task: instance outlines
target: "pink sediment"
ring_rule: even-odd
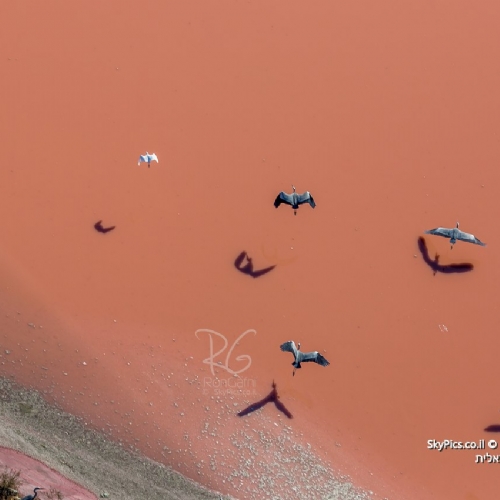
[[[34,487],[43,487],[48,493],[52,487],[61,493],[64,498],[72,500],[94,500],[98,497],[81,486],[40,461],[25,454],[12,449],[0,446],[0,468],[5,468],[21,472],[20,479],[23,483],[18,494],[23,497],[29,494],[33,494]]]
[[[494,231],[499,179],[498,118],[499,34],[494,23],[499,6],[491,1],[478,10],[459,0],[450,8],[429,3],[359,2],[216,4],[123,1],[116,8],[95,2],[4,6],[3,67],[6,100],[0,123],[5,165],[0,171],[2,227],[1,298],[5,310],[0,337],[0,375],[12,375],[116,438],[216,489],[239,495],[243,490],[222,480],[236,465],[236,454],[199,475],[196,465],[247,424],[271,433],[277,413],[270,406],[243,419],[233,415],[245,407],[247,398],[238,394],[216,400],[203,392],[204,377],[210,377],[208,338],[194,332],[204,328],[223,333],[231,344],[244,330],[255,329],[235,348],[229,367],[241,370],[238,355],[250,355],[252,365],[241,375],[255,382],[256,400],[266,396],[274,379],[282,401],[295,417],[286,424],[318,454],[380,496],[402,499],[476,500],[494,497],[500,486],[494,464],[475,464],[475,451],[428,451],[427,440],[475,441],[492,437],[482,429],[499,421],[498,408],[491,395],[500,392],[500,381],[487,375],[497,361],[498,237]],[[425,228],[454,224],[458,217],[462,227],[488,243],[487,249],[458,243],[452,253],[445,239],[426,237],[430,255],[441,254],[440,263],[471,262],[476,268],[468,274],[435,275],[422,261],[416,241]],[[332,366],[305,366],[292,378],[291,356],[278,350],[281,342],[301,341],[304,350],[321,350]],[[288,207],[273,208],[274,197],[293,183],[299,191],[310,190],[318,207],[301,206],[296,217]],[[245,249],[258,268],[278,264],[272,272],[256,280],[235,271],[232,262]],[[147,150],[158,154],[159,165],[137,167],[136,160]],[[107,235],[94,232],[94,222],[117,226]],[[201,433],[218,423],[219,438]],[[227,349],[216,360],[224,362]]]

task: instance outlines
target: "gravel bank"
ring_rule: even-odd
[[[146,497],[173,500],[219,500],[221,496],[205,489],[174,471],[160,464],[128,451],[106,439],[103,435],[89,429],[78,419],[47,404],[37,392],[21,389],[5,378],[0,378],[0,443],[34,457],[95,493],[98,497],[107,493],[110,498],[124,498],[137,499]]]
[[[186,500],[231,498],[207,490],[173,470],[114,443],[96,431],[88,429],[81,420],[46,403],[36,391],[22,389],[7,379],[0,377],[0,442],[40,460],[69,478],[83,485],[98,496],[107,493],[110,498],[128,498],[137,499],[145,497]],[[240,431],[229,430],[223,423],[224,417],[218,416],[219,425],[205,422],[198,438],[206,441],[210,448],[207,452],[208,460],[195,459],[201,481],[208,476],[217,479],[218,484],[227,484],[229,491],[239,491],[244,499],[305,500],[367,500],[374,497],[369,493],[362,492],[354,487],[347,476],[336,476],[328,466],[322,463],[307,444],[282,420],[274,421],[262,414],[257,421],[242,417]]]

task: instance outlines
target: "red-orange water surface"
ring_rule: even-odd
[[[499,195],[500,7],[496,2],[446,2],[241,2],[12,2],[1,6],[0,62],[3,102],[0,127],[3,161],[0,177],[2,316],[0,372],[43,390],[67,408],[122,439],[195,477],[188,453],[180,463],[162,455],[163,446],[178,448],[187,430],[195,432],[213,393],[203,394],[197,383],[210,376],[208,335],[194,331],[208,328],[226,336],[230,346],[242,332],[254,328],[235,349],[229,366],[235,371],[246,365],[235,357],[247,354],[252,363],[244,375],[255,382],[256,400],[266,395],[275,379],[281,400],[295,414],[291,424],[327,457],[381,497],[392,492],[398,499],[487,500],[495,498],[500,482],[496,464],[475,464],[476,451],[427,450],[427,440],[473,441],[495,437],[482,429],[500,422],[499,381],[496,377],[500,239],[495,230]],[[459,242],[452,252],[446,239],[425,236],[431,258],[440,254],[440,264],[473,263],[472,273],[435,274],[423,261],[417,242],[424,229],[457,222],[488,244],[486,248]],[[291,355],[279,352],[279,344],[292,338],[306,350],[321,350],[332,363],[328,368],[308,365],[291,377]],[[278,191],[290,191],[292,182],[299,191],[311,190],[318,207],[301,206],[296,217],[289,207],[272,207]],[[245,249],[257,268],[278,264],[272,272],[256,280],[235,271],[232,261]],[[147,151],[158,154],[159,164],[136,166],[136,158]],[[207,474],[199,479],[209,486],[245,496]],[[107,235],[94,232],[94,222],[117,226]],[[242,421],[235,417],[226,424],[236,430]],[[181,417],[172,402],[189,407]],[[252,414],[252,425],[259,426],[259,413]]]

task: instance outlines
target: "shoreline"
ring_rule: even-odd
[[[81,343],[85,331],[107,332],[105,324],[77,322],[53,309],[54,300],[47,300],[34,283],[26,282],[6,264],[2,269],[4,273],[6,314],[2,321],[5,333],[0,354],[0,389],[8,395],[9,405],[1,404],[2,418],[14,432],[0,438],[10,446],[46,463],[66,476],[72,472],[72,459],[66,454],[60,455],[56,445],[47,450],[45,441],[70,442],[64,446],[82,461],[96,462],[102,447],[114,459],[136,472],[146,461],[157,475],[167,470],[175,478],[174,483],[188,481],[182,488],[190,492],[188,498],[220,498],[212,492],[220,489],[238,499],[261,499],[264,491],[276,498],[361,500],[394,496],[361,493],[372,489],[358,480],[360,466],[338,448],[325,455],[325,442],[314,433],[303,433],[305,415],[290,422],[278,412],[263,409],[257,418],[234,419],[235,413],[253,403],[252,398],[237,396],[203,396],[201,377],[208,372],[203,367],[186,371],[187,358],[180,348],[181,337],[174,343],[178,351],[165,373],[157,373],[155,378],[160,384],[152,384],[146,373],[141,376],[140,370],[152,363],[151,370],[163,371],[159,361],[147,361],[150,356],[167,359],[150,339],[147,347],[133,341],[110,355],[105,345],[98,346],[104,337],[95,338],[93,344]],[[83,467],[93,480],[87,485],[86,475],[70,477],[98,494],[100,473],[92,467]],[[126,366],[127,391],[120,382],[120,362]],[[112,490],[123,497],[129,490],[118,485],[119,473]],[[283,396],[290,404],[298,395],[283,387]],[[31,412],[22,415],[15,405],[33,405]],[[160,481],[156,487],[161,492],[170,484]],[[92,363],[92,370],[87,372],[82,359]],[[151,474],[143,470],[144,480],[151,480]],[[89,432],[93,434],[92,440],[82,439]],[[157,410],[159,400],[168,403]],[[124,338],[131,338],[126,327]],[[150,411],[152,401],[155,415]],[[112,469],[106,476],[113,477]],[[257,392],[263,396],[267,390]],[[175,470],[161,463],[172,465]]]
[[[39,461],[95,494],[98,499],[105,491],[112,498],[124,497],[139,498],[146,492],[154,492],[166,499],[218,500],[222,498],[230,500],[231,496],[223,496],[219,493],[210,491],[186,477],[164,465],[149,459],[136,451],[128,450],[106,438],[103,434],[86,427],[82,420],[47,403],[38,392],[32,389],[25,389],[4,377],[0,377],[0,440],[4,447],[11,448]]]
[[[105,492],[112,498],[125,495],[137,499],[150,489],[167,499],[219,500],[223,498],[228,500],[236,498],[212,491],[167,466],[149,459],[136,450],[128,450],[108,438],[98,431],[88,428],[82,420],[50,404],[34,389],[26,389],[5,377],[0,377],[0,439],[5,447],[11,448],[39,461],[92,492],[98,497]],[[310,480],[304,485],[297,484],[294,488],[303,498],[337,500],[366,500],[372,497],[354,487],[347,476],[332,477],[324,465],[312,462],[313,455],[306,449],[300,449],[300,445],[294,445],[292,438],[288,444],[281,437],[279,444],[281,458],[275,450],[273,460],[283,460],[290,446],[298,453],[291,470],[299,463],[310,470]],[[260,496],[272,491],[272,498],[291,498],[293,491],[284,491],[282,495],[277,495],[271,484],[284,474],[278,470],[275,478],[260,477]],[[271,435],[260,430],[260,436],[263,443],[270,441]],[[270,464],[271,469],[278,467],[276,462]],[[250,498],[259,498],[258,494],[251,494]],[[288,481],[295,476],[289,474]],[[235,443],[237,449],[242,445]]]

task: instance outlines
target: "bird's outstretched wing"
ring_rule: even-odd
[[[477,244],[482,246],[486,246],[486,244],[481,241],[472,234],[461,231],[460,231],[458,236],[458,240],[459,239],[463,241],[468,242],[475,244]]]
[[[294,341],[290,341],[283,343],[280,347],[281,350],[285,352],[290,352],[294,354],[294,356],[297,356],[297,349],[295,344]]]
[[[327,366],[331,363],[319,353],[318,354],[317,360],[316,362],[321,365],[326,367]]]
[[[289,205],[293,205],[293,201],[292,196],[286,193],[282,192],[281,191],[275,200],[274,205],[276,208],[282,203],[288,204]]]
[[[145,155],[141,155],[139,158],[138,163],[139,166],[141,163],[142,162],[147,162],[147,159]]]
[[[158,158],[156,154],[153,154],[149,155],[149,160],[152,161],[156,161],[158,164]]]
[[[313,198],[309,192],[308,191],[304,193],[298,195],[298,204],[301,204],[307,202],[311,205],[312,208],[315,208],[316,205]]]
[[[302,353],[302,357],[301,362],[315,362],[323,366],[327,366],[330,364],[319,352],[315,351],[313,352]]]
[[[452,229],[439,227],[433,229],[424,231],[425,234],[429,234],[441,236],[446,237],[451,237],[452,231]]]

